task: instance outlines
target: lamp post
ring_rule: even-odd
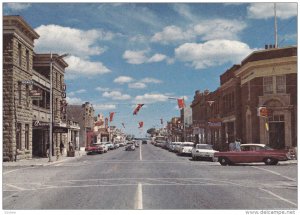
[[[55,60],[63,58],[69,55],[70,54],[64,54],[54,58],[53,57],[52,51],[50,54],[50,121],[49,138],[49,162],[52,162],[51,157],[52,157],[53,139],[53,80],[52,76],[53,70],[53,60]]]

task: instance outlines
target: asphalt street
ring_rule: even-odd
[[[72,210],[83,209],[167,209],[229,209],[233,210],[238,209],[245,210],[258,209],[297,209],[297,164],[287,164],[283,162],[275,166],[266,166],[262,164],[251,164],[228,166],[221,166],[218,162],[200,161],[192,161],[190,157],[182,157],[163,149],[148,144],[142,146],[134,151],[124,151],[124,147],[99,155],[87,155],[76,159],[47,166],[21,167],[3,167],[3,210],[66,209]]]

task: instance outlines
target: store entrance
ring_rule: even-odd
[[[270,147],[271,147],[275,149],[284,149],[285,147],[285,134],[284,130],[285,126],[284,122],[270,122],[269,125],[269,143]]]

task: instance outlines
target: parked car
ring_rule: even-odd
[[[212,161],[215,161],[214,153],[219,151],[214,150],[212,146],[213,145],[207,144],[197,144],[192,150],[192,158],[193,160],[202,159],[208,159]]]
[[[169,150],[170,152],[174,152],[175,151],[175,147],[181,143],[182,142],[172,142],[169,146]]]
[[[104,153],[104,149],[101,143],[94,143],[92,144],[85,149],[88,155],[98,153],[96,154],[100,154]]]
[[[192,153],[192,150],[194,146],[194,143],[192,142],[184,142],[180,145],[179,152],[178,151],[179,155],[188,155]]]
[[[177,153],[181,152],[180,151],[181,146],[182,148],[183,142],[175,142],[174,148],[174,152]]]
[[[228,165],[238,163],[246,163],[259,162],[263,162],[267,165],[275,165],[280,161],[285,161],[291,158],[288,150],[276,150],[264,144],[261,144],[251,143],[249,144],[242,144],[241,147],[241,151],[216,152],[213,156],[218,157],[218,160],[221,165]]]
[[[114,144],[114,149],[116,149],[120,147],[119,143],[114,143],[113,146]]]
[[[147,144],[147,140],[142,140],[142,144]]]
[[[132,143],[127,143],[126,148],[125,146],[125,151],[134,151],[135,149],[135,145],[132,141]]]
[[[112,150],[115,149],[114,144],[110,142],[106,142],[105,144],[108,148],[108,150]]]

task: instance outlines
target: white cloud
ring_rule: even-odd
[[[174,43],[178,43],[194,41],[199,36],[202,40],[223,39],[238,39],[238,33],[246,28],[246,23],[241,21],[236,20],[214,19],[212,20],[204,20],[197,23],[198,24],[188,26],[185,30],[179,27],[174,25],[165,27],[162,32],[155,33],[151,40],[152,42],[156,42],[164,44]]]
[[[158,62],[160,62],[166,59],[168,57],[166,55],[160,54],[156,54],[154,55],[146,61],[149,63]]]
[[[154,54],[153,56],[149,57],[146,56],[147,52],[149,52],[148,50],[134,51],[130,50],[126,50],[123,55],[123,58],[128,62],[126,63],[133,64],[137,64],[150,63],[154,63],[163,61],[167,59],[169,58],[165,55],[158,53]]]
[[[203,39],[202,40],[223,39],[234,39],[234,40],[238,38],[237,34],[246,28],[246,23],[236,20],[229,20],[215,19],[213,20],[207,20],[200,23],[194,26],[194,31],[196,35],[201,37]]]
[[[101,92],[109,91],[111,89],[107,88],[97,87],[94,89]]]
[[[127,100],[131,98],[131,96],[127,94],[123,94],[119,91],[110,91],[108,92],[104,92],[102,95],[103,97],[110,98],[113,100]]]
[[[10,2],[12,3],[5,3],[4,6],[9,9],[13,11],[19,11],[24,10],[30,7],[32,5],[29,3],[16,3]]]
[[[145,83],[139,82],[135,82],[137,83],[129,83],[128,86],[129,88],[138,89],[143,89],[147,87]]]
[[[68,93],[69,96],[73,96],[78,93],[83,93],[87,91],[84,89],[78,89],[80,90],[69,92],[71,93]]]
[[[35,47],[38,52],[49,52],[51,51],[57,53],[69,53],[72,55],[76,55],[84,58],[91,55],[98,55],[102,54],[105,50],[105,48],[98,46],[97,43],[100,40],[109,40],[113,39],[114,35],[113,33],[103,31],[103,30],[94,29],[86,31],[74,28],[60,26],[58,25],[41,25],[34,30],[41,36],[36,42]]]
[[[187,41],[195,39],[195,35],[191,28],[191,30],[184,31],[180,28],[176,26],[172,25],[173,26],[168,26],[164,28],[162,32],[159,32],[155,34],[154,35],[151,39],[152,42],[157,42],[161,43],[166,44],[170,43],[175,42]]]
[[[112,110],[116,109],[116,105],[112,104],[97,104],[93,105],[94,109],[97,110]]]
[[[274,16],[274,3],[252,3],[247,9],[248,15],[250,18],[257,19],[264,19],[273,18]],[[277,17],[283,19],[287,19],[292,17],[297,16],[297,3],[290,3],[286,2],[288,3],[276,3],[276,13]]]
[[[140,82],[147,83],[162,83],[162,81],[160,80],[148,77],[141,79]]]
[[[135,103],[141,103],[148,104],[152,103],[161,102],[167,101],[168,98],[169,97],[163,94],[149,94],[147,93],[143,95],[136,96],[134,100]]]
[[[103,74],[111,72],[111,71],[100,62],[93,62],[86,60],[80,58],[75,56],[70,56],[65,59],[69,66],[66,69],[66,79],[71,78],[76,78],[79,76],[87,76]]]
[[[248,45],[244,43],[238,41],[224,40],[213,40],[203,43],[186,43],[182,45],[175,49],[175,57],[181,61],[190,63],[196,69],[202,69],[215,66],[218,66],[228,62],[233,63],[238,63],[249,54],[255,50],[250,49]]]
[[[128,76],[120,76],[116,78],[116,80],[115,78],[113,82],[116,83],[122,84],[132,82],[134,79]]]
[[[66,100],[68,104],[75,105],[80,105],[84,103],[85,102],[80,99],[81,98],[72,97],[74,98],[68,97],[66,97]]]

